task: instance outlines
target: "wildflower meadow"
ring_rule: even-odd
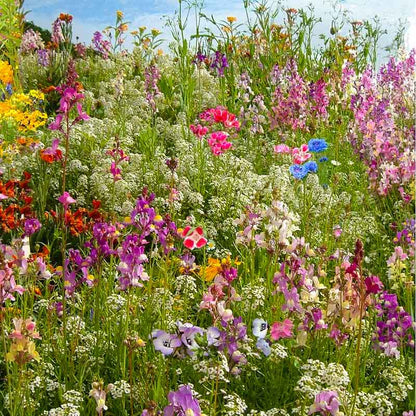
[[[65,13],[51,17],[49,31],[32,24],[22,1],[0,0],[0,351],[0,416],[51,415],[180,416],[307,416],[414,416],[415,407],[415,51],[404,49],[403,32],[399,30],[383,59],[379,44],[385,30],[375,21],[351,21],[343,14],[334,15],[329,33],[315,33],[320,18],[312,8],[288,9],[279,4],[243,0],[246,21],[230,16],[223,20],[205,14],[202,2],[179,0],[176,15],[167,18],[165,29],[130,27],[131,16],[114,10],[114,25],[97,29],[89,43],[78,43],[73,34],[73,16]]]

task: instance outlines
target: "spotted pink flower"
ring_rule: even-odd
[[[196,248],[200,248],[207,244],[207,241],[203,234],[203,230],[202,227],[197,227],[193,230],[192,231],[190,226],[186,226],[181,235],[184,239],[184,243],[185,247],[191,250],[195,249]]]

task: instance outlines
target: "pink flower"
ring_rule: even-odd
[[[291,152],[291,148],[285,144],[274,145],[274,152],[278,154],[280,153],[283,154],[290,154]]]
[[[185,247],[191,250],[195,248],[200,248],[207,244],[207,241],[203,234],[203,230],[202,227],[197,227],[193,230],[191,232],[191,227],[187,226],[182,232],[181,236],[184,238],[184,243]]]
[[[334,237],[338,239],[341,235],[343,230],[342,229],[339,225],[335,225],[333,229],[333,233]]]
[[[293,336],[292,330],[293,328],[293,324],[291,320],[290,319],[286,319],[282,322],[274,322],[271,328],[271,337],[272,339],[277,341],[281,338],[289,338]]]
[[[208,138],[208,143],[210,147],[213,154],[217,156],[222,154],[223,153],[227,150],[231,148],[232,144],[232,143],[227,141],[228,133],[227,133],[223,131],[218,131],[211,133],[209,140]]]
[[[75,203],[76,203],[76,201],[75,199],[71,197],[69,193],[65,191],[62,196],[61,195],[58,199],[59,203],[60,201],[64,207],[65,210],[67,210],[70,204]]]
[[[302,164],[312,157],[312,154],[308,152],[308,146],[307,144],[303,144],[300,148],[296,148],[292,149],[293,163],[296,164]]]
[[[207,134],[208,130],[208,128],[206,127],[204,127],[199,124],[197,126],[193,125],[190,125],[190,129],[194,135],[201,139],[201,138]]]

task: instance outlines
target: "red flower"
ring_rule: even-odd
[[[184,239],[184,243],[185,247],[191,250],[195,248],[200,248],[207,244],[207,241],[203,234],[203,230],[200,226],[191,231],[191,228],[192,227],[188,226],[182,231],[181,235]]]

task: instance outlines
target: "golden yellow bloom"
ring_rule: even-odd
[[[136,30],[134,30],[130,32],[133,36],[137,35],[139,32]]]
[[[229,16],[228,15],[227,20],[229,23],[233,23],[237,21],[237,18],[233,16]]]
[[[5,61],[0,61],[0,80],[4,85],[11,84],[12,84],[13,80],[13,70],[9,63]]]
[[[139,27],[140,34],[141,33],[143,33],[146,29],[148,27],[144,26],[143,26]]]
[[[157,51],[157,55],[160,56],[162,56],[164,53],[162,49],[158,49]]]
[[[119,26],[119,30],[122,32],[124,32],[128,30],[128,26],[127,24],[123,24]]]
[[[221,270],[221,261],[218,259],[213,258],[209,258],[208,261],[208,266],[202,267],[199,273],[203,280],[209,282],[213,280]]]
[[[117,18],[120,19],[122,19],[124,16],[123,12],[119,10],[117,10],[116,15],[117,13]]]
[[[151,28],[151,33],[154,37],[158,36],[161,32],[160,30],[153,28],[152,30]]]

